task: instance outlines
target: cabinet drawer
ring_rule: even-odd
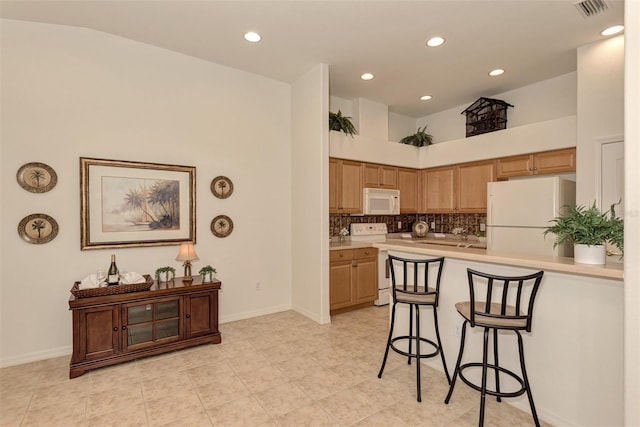
[[[330,251],[330,262],[337,261],[342,261],[349,260],[353,259],[353,251],[355,250],[350,249],[346,249],[344,250],[336,250]]]
[[[353,250],[354,253],[353,258],[356,259],[369,258],[376,257],[377,255],[377,249],[375,248],[359,248]]]

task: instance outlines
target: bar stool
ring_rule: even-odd
[[[520,331],[531,332],[532,315],[535,298],[544,273],[543,271],[523,276],[498,276],[467,269],[470,297],[470,301],[455,303],[456,309],[464,319],[459,354],[450,387],[444,403],[449,404],[458,375],[464,383],[481,393],[479,426],[483,426],[486,395],[495,396],[500,403],[502,397],[516,397],[526,393],[528,398],[535,425],[540,426],[535,408],[525,366],[523,343]],[[498,354],[498,330],[514,331],[517,336],[521,376],[499,365]],[[467,324],[484,328],[482,363],[477,362],[461,364],[464,350],[465,338]],[[504,373],[518,382],[521,387],[516,391],[508,392],[500,391],[499,373]],[[474,384],[463,375],[463,371],[471,367],[482,367],[481,385]],[[494,364],[488,363],[488,343],[490,330],[493,330],[493,346]],[[487,389],[487,372],[490,368],[495,372],[495,390]],[[484,301],[476,301],[476,295],[480,295],[483,290],[485,295]]]
[[[448,384],[450,379],[441,343],[437,318],[437,311],[440,283],[444,261],[444,257],[419,260],[402,258],[389,255],[388,259],[391,279],[392,299],[392,311],[390,328],[382,365],[377,378],[382,378],[390,347],[396,352],[407,357],[410,365],[412,357],[416,359],[417,396],[417,401],[421,403],[420,359],[434,357],[440,354]],[[434,326],[437,343],[421,336],[420,331],[420,309],[423,305],[433,307]],[[396,317],[396,310],[397,304],[407,304],[409,308],[409,334],[393,337]],[[423,354],[420,342],[430,344],[434,350]],[[400,342],[407,343],[408,351],[401,350],[395,345]],[[415,335],[413,329],[414,313],[415,311]],[[415,341],[415,351],[411,350]]]

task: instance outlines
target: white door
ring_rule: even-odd
[[[621,203],[615,206],[616,215],[624,218],[624,141],[601,144],[601,181],[600,208],[607,211],[611,205],[620,201]],[[607,244],[607,250],[614,253],[620,252],[614,245]],[[621,258],[617,257],[608,257],[612,261],[621,261]]]
[[[601,199],[601,210],[607,210],[613,204],[622,201],[621,204],[616,206],[615,209],[617,216],[623,217],[624,213],[624,141],[608,143],[602,145],[601,190],[600,201]]]

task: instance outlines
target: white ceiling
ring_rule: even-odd
[[[336,0],[314,1],[206,1],[126,1],[58,1],[1,1],[0,15],[4,18],[88,27],[290,83],[320,62],[330,65],[330,95],[351,99],[361,97],[387,104],[390,111],[414,117],[419,117],[472,102],[480,96],[490,96],[576,70],[576,48],[602,38],[598,33],[607,26],[623,23],[624,1],[608,0],[610,10],[584,19],[573,6],[574,0],[444,1],[346,1]],[[248,44],[242,35],[249,30],[258,31],[264,38],[259,44]],[[442,35],[447,42],[439,48],[426,48],[425,41],[433,35]],[[493,68],[503,68],[507,72],[498,78],[486,75]],[[375,73],[375,79],[365,82],[358,77],[365,72]],[[426,94],[434,96],[431,101],[419,101],[419,97]]]

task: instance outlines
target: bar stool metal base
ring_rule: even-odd
[[[535,425],[539,427],[540,425],[533,400],[525,366],[522,336],[518,330],[512,330],[517,335],[520,364],[522,376],[498,365],[498,345],[497,341],[498,335],[496,328],[484,327],[483,358],[482,363],[476,362],[461,364],[465,342],[466,328],[468,323],[465,319],[462,329],[460,350],[449,391],[443,403],[448,404],[452,396],[456,380],[458,376],[465,384],[481,393],[480,413],[479,426],[484,426],[484,415],[486,395],[495,396],[500,403],[502,397],[510,398],[519,396],[526,393],[527,395]],[[499,372],[506,374],[517,382],[521,387],[515,391],[500,391]],[[477,367],[482,368],[482,373],[481,386],[472,382],[464,376],[463,371],[468,368]],[[494,358],[494,364],[488,363],[488,339],[490,330],[493,330]],[[495,390],[487,389],[487,374],[489,370],[494,371],[496,388]]]
[[[405,335],[393,337],[395,323],[396,309],[396,305],[393,303],[390,329],[382,365],[378,374],[378,378],[381,378],[386,364],[389,348],[408,358],[407,362],[410,366],[412,357],[416,359],[417,402],[421,402],[421,390],[420,359],[436,357],[440,354],[448,384],[451,384],[451,379],[446,364],[442,350],[438,327],[436,307],[432,306],[434,315],[434,325],[436,333],[437,343],[431,340],[420,336],[420,312],[419,308],[420,304],[411,304],[410,309],[410,320],[409,335]],[[433,347],[433,351],[423,354],[420,345],[421,342],[426,343]],[[407,342],[408,351],[404,351],[395,345],[401,342]],[[414,336],[413,332],[413,313],[415,307],[415,314],[416,332]],[[416,350],[412,350],[414,341]]]

